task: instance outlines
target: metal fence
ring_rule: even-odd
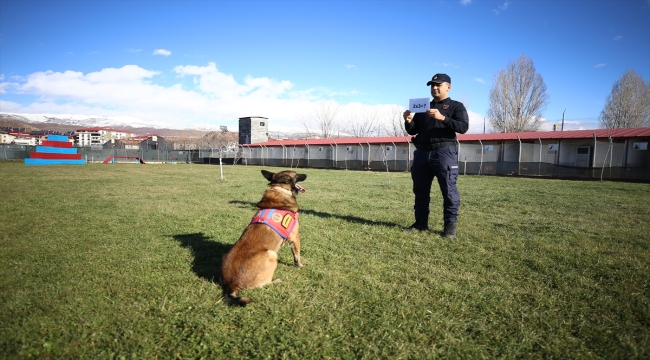
[[[200,150],[152,150],[130,149],[100,149],[88,147],[79,147],[78,152],[87,163],[101,163],[112,156],[115,162],[134,162],[133,157],[137,157],[148,163],[191,162],[189,161],[198,162]],[[0,145],[0,160],[23,160],[30,157],[30,153],[37,150],[35,146],[19,145]]]
[[[546,141],[514,142],[510,143],[466,142],[458,143],[459,174],[464,175],[483,175],[516,176],[573,179],[594,179],[650,182],[650,149],[634,149],[633,142],[622,140],[576,140],[569,142]],[[116,157],[114,162],[135,162],[131,157],[138,157],[147,163],[162,163],[185,162],[212,164],[227,164],[257,165],[293,168],[321,168],[384,171],[410,171],[414,148],[410,143],[394,144],[368,144],[333,146],[260,147],[240,147],[238,151],[219,152],[214,149],[176,150],[143,150],[78,148],[87,163],[101,163],[111,156]],[[35,150],[35,146],[17,145],[0,145],[0,160],[24,160]]]

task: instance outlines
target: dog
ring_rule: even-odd
[[[265,286],[269,284],[282,282],[281,278],[272,280],[278,261],[277,251],[288,242],[292,251],[295,267],[303,267],[300,257],[300,244],[298,214],[299,208],[296,199],[297,194],[306,190],[297,183],[306,180],[307,175],[289,171],[274,173],[262,169],[262,174],[269,182],[269,187],[264,193],[261,201],[257,203],[258,211],[239,239],[223,257],[221,281],[224,292],[224,300],[228,303],[242,306],[246,306],[252,299],[238,296],[238,290]]]

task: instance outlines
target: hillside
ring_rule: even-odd
[[[42,130],[50,130],[63,133],[76,130],[83,127],[79,126],[49,122],[32,122],[26,121],[26,119],[16,115],[0,114],[0,127],[5,127],[24,128],[26,132]],[[184,130],[146,127],[130,127],[120,127],[114,129],[122,130],[134,133],[138,135],[158,135],[163,137],[167,136],[172,137],[185,137],[190,138],[201,137],[209,133],[209,131],[193,130]],[[112,127],[104,126],[108,128]]]

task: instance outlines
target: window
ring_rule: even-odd
[[[260,126],[265,126],[265,122],[260,122]]]
[[[577,149],[577,154],[580,155],[588,155],[589,153],[589,148],[585,147],[581,147]]]

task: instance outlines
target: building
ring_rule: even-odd
[[[266,142],[268,141],[268,119],[264,117],[243,117],[239,119],[239,144],[252,144]]]
[[[8,132],[4,131],[0,131],[0,144],[12,144],[13,142],[16,137]]]
[[[143,135],[141,136],[133,136],[126,139],[120,139],[116,140],[112,139],[101,146],[105,149],[110,149],[114,148],[118,149],[135,150],[141,150],[145,151],[154,150],[167,150],[167,142],[164,138],[157,135]]]
[[[459,174],[534,176],[538,177],[627,180],[650,181],[650,151],[647,146],[650,141],[650,128],[634,128],[539,132],[476,134],[458,134],[457,139]],[[243,161],[247,164],[290,167],[307,167],[407,171],[410,167],[415,149],[410,136],[402,137],[344,138],[309,140],[277,140],[243,145]]]
[[[16,132],[11,132],[10,134],[14,136],[13,143],[17,145],[36,146],[40,144],[40,136],[38,135],[33,135],[28,133]]]
[[[128,139],[136,134],[123,130],[119,130],[107,128],[97,127],[95,128],[87,128],[77,129],[74,136],[76,146],[81,147],[100,146],[111,140],[119,140]]]

